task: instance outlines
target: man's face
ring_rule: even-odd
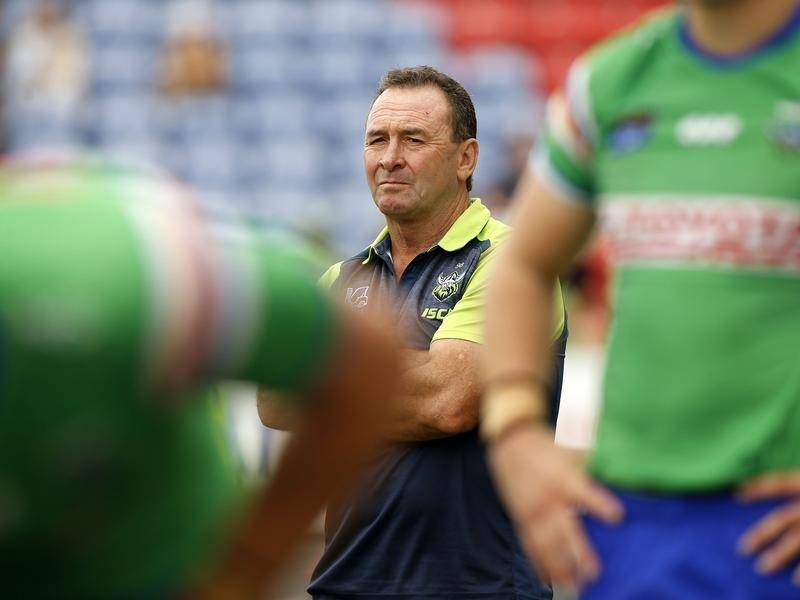
[[[458,169],[459,144],[452,141],[451,117],[450,108],[444,93],[434,86],[415,88],[389,88],[377,98],[367,118],[365,141],[364,161],[368,184],[377,207],[387,217],[403,220],[423,218],[456,196],[459,188]]]

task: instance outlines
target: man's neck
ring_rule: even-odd
[[[746,52],[777,33],[790,17],[798,5],[798,0],[745,0],[717,5],[696,0],[690,0],[687,9],[689,30],[696,43],[705,50],[715,54],[732,56]]]
[[[440,209],[435,212],[424,217],[406,220],[396,220],[387,218],[387,226],[391,241],[392,260],[397,278],[401,277],[409,263],[419,254],[426,251],[440,241],[455,222],[468,207],[470,200],[467,191],[463,190],[453,201],[442,205]]]

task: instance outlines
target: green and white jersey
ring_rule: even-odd
[[[591,470],[603,480],[626,488],[689,492],[726,486],[763,471],[800,466],[800,263],[800,9],[780,32],[748,54],[726,59],[705,53],[693,42],[681,11],[665,11],[589,52],[572,67],[563,93],[555,95],[549,103],[546,136],[532,159],[539,179],[559,195],[596,208],[615,261],[614,307],[603,392],[603,407]]]

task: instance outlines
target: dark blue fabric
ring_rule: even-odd
[[[800,589],[791,584],[791,569],[787,568],[775,575],[766,577],[756,573],[754,559],[737,555],[736,548],[739,537],[769,511],[782,503],[777,501],[742,504],[729,493],[686,496],[659,496],[616,492],[625,505],[626,517],[619,526],[608,526],[592,518],[585,519],[588,535],[602,562],[601,578],[581,594],[581,600],[655,600],[698,599],[753,600],[758,599],[787,600],[800,598]]]
[[[550,588],[538,581],[522,551],[511,523],[493,487],[482,442],[475,430],[451,438],[396,446],[378,461],[356,494],[328,508],[325,551],[314,573],[308,590],[316,600],[330,600],[378,598],[396,600],[536,600],[553,598]],[[368,289],[369,299],[387,292],[393,295],[399,321],[420,320],[406,325],[411,333],[408,347],[427,348],[437,327],[419,318],[421,308],[430,302],[430,290],[439,274],[457,268],[467,269],[466,281],[488,245],[476,240],[454,253],[435,248],[417,257],[406,270],[399,284],[394,278],[386,244],[376,246],[376,258],[363,265],[365,254],[345,262],[333,290]],[[566,326],[555,350],[551,414],[554,421],[560,395],[567,333]],[[462,292],[447,300],[447,307],[456,302]]]

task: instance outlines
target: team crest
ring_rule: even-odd
[[[612,150],[618,153],[626,153],[638,150],[644,146],[652,136],[654,119],[652,114],[646,113],[638,113],[623,117],[615,123],[609,137],[609,144]]]
[[[445,275],[445,272],[440,273],[437,279],[437,284],[433,289],[432,294],[438,301],[442,302],[457,292],[460,288],[461,283],[465,276],[465,272],[459,273],[459,269],[463,267],[463,263],[459,263],[451,273]]]
[[[347,288],[346,295],[346,302],[357,309],[362,309],[366,307],[368,303],[368,292],[369,286],[361,286],[363,287],[351,288]]]
[[[771,141],[783,150],[793,152],[800,152],[800,102],[792,101],[782,101],[777,104],[775,108],[775,115],[773,121],[768,125],[767,134]]]

